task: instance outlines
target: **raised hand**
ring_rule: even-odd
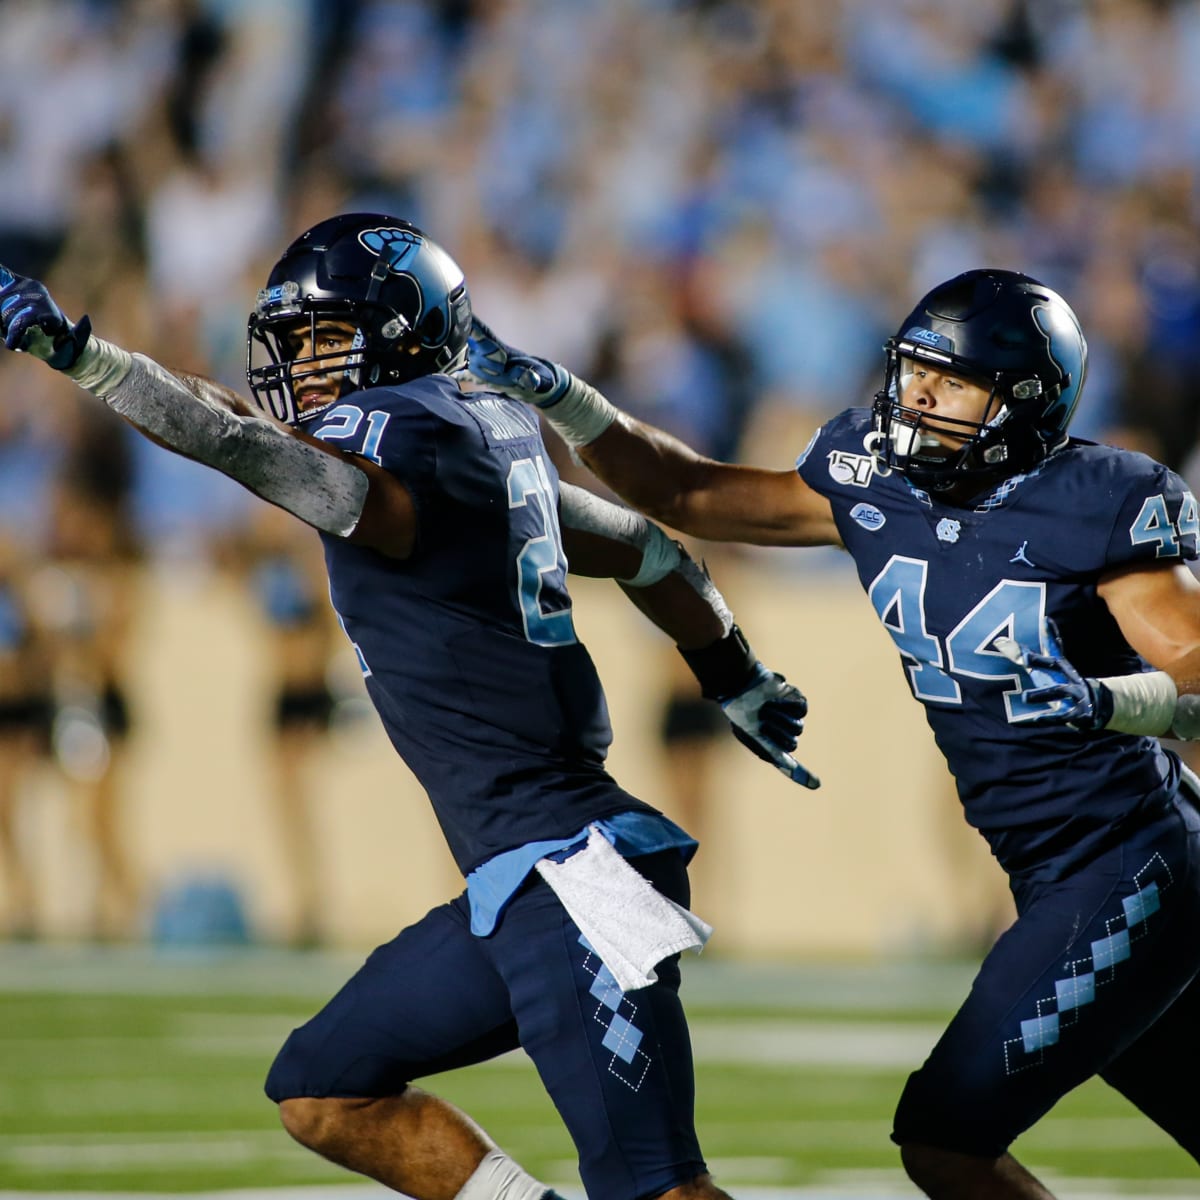
[[[557,402],[569,386],[571,376],[562,367],[545,359],[527,354],[501,341],[488,326],[476,317],[473,321],[468,341],[468,365],[464,374],[488,387],[538,407],[546,407]]]
[[[1064,725],[1083,731],[1104,729],[1113,717],[1113,699],[1110,690],[1097,679],[1083,677],[1063,653],[1058,630],[1052,619],[1046,618],[1045,629],[1046,653],[1023,645],[1008,637],[997,637],[993,644],[1005,656],[1028,672],[1035,686],[1022,692],[1021,699],[1029,703],[1056,702],[1057,708],[1032,718],[1026,723],[1040,725]]]
[[[43,360],[56,370],[66,370],[75,364],[87,343],[91,333],[90,320],[85,316],[74,324],[67,318],[41,282],[17,275],[0,264],[0,335],[8,349],[28,353]]]
[[[807,701],[803,694],[781,675],[758,663],[753,678],[744,690],[719,702],[736,738],[760,758],[771,763],[794,782],[810,789],[819,788],[820,780],[792,757],[807,713]]]

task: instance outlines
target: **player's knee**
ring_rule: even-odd
[[[980,1195],[1047,1196],[1037,1183],[1006,1155],[995,1156],[963,1154],[920,1143],[903,1143],[901,1147],[901,1159],[909,1179],[928,1196],[936,1200],[971,1200]],[[1031,1185],[1039,1190],[1025,1190]]]
[[[1019,1112],[1011,1110],[985,1077],[980,1077],[965,1070],[952,1077],[922,1069],[911,1075],[900,1098],[894,1117],[892,1139],[902,1150],[902,1161],[912,1158],[918,1169],[960,1156],[985,1159],[1003,1154],[1014,1136],[1028,1124]]]
[[[988,1171],[987,1160],[975,1158],[921,1143],[903,1143],[901,1147],[901,1161],[910,1180],[924,1193],[935,1200],[966,1200],[976,1194],[976,1187],[983,1184],[991,1175],[979,1173]]]
[[[297,1142],[319,1153],[341,1139],[347,1117],[347,1108],[356,1102],[336,1098],[294,1097],[280,1101],[278,1108],[281,1121],[285,1129]]]
[[[911,1143],[905,1143],[900,1146],[901,1162],[910,1180],[923,1191],[930,1195],[932,1187],[945,1182],[946,1153],[933,1147]]]
[[[290,1136],[303,1145],[311,1147],[320,1140],[322,1127],[327,1120],[322,1101],[305,1096],[281,1100],[278,1105],[278,1113],[283,1126]]]
[[[269,1099],[279,1104],[294,1098],[311,1098],[314,1093],[326,1093],[331,1089],[326,1060],[314,1049],[312,1032],[307,1025],[291,1033],[278,1053],[269,1070],[264,1089]]]
[[[660,1195],[657,1200],[730,1200],[729,1194],[717,1187],[708,1173],[702,1173]]]

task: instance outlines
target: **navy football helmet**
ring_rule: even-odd
[[[457,369],[465,363],[472,311],[462,270],[446,252],[411,223],[384,214],[341,214],[315,225],[293,242],[272,269],[266,287],[260,291],[248,324],[247,379],[258,406],[289,424],[298,421],[295,383],[314,375],[342,372],[340,396],[359,389],[400,383],[425,375]],[[317,353],[316,326],[321,320],[346,322],[355,329],[351,345],[334,353]],[[328,408],[339,397],[301,414],[305,420]],[[298,355],[305,341],[309,353]]]
[[[874,454],[923,489],[944,490],[965,481],[985,482],[1029,470],[1065,443],[1086,374],[1087,345],[1073,310],[1056,292],[1024,274],[996,269],[971,270],[933,288],[917,305],[886,345],[887,362],[884,388],[874,396]],[[962,376],[990,390],[990,398],[981,422],[957,420],[901,405],[906,378],[916,362]],[[949,451],[929,433],[934,430],[962,439],[964,444]]]

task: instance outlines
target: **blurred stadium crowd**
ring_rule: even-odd
[[[102,334],[172,365],[243,385],[245,318],[270,265],[293,235],[335,210],[387,210],[424,226],[464,265],[476,309],[509,341],[566,361],[621,403],[719,457],[785,466],[830,413],[868,399],[882,373],[881,345],[914,299],[936,281],[973,266],[1002,265],[1040,277],[1072,301],[1089,337],[1092,373],[1075,432],[1140,448],[1189,473],[1200,420],[1200,1],[1183,0],[519,0],[48,0],[0,5],[0,262],[45,280],[72,316],[87,311]],[[279,551],[277,529],[256,541],[254,503],[232,483],[152,447],[11,354],[0,356],[0,748],[29,740],[30,712],[60,716],[77,698],[114,740],[127,722],[119,649],[132,615],[121,583],[138,564],[203,559],[225,566]],[[19,871],[9,862],[10,911],[21,910]],[[275,574],[274,605],[299,604]],[[0,798],[0,851],[12,830]]]

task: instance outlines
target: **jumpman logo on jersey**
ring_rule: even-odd
[[[1027,540],[1022,542],[1015,555],[1009,559],[1010,563],[1022,563],[1031,567],[1035,567],[1035,565],[1028,557],[1026,553],[1026,548],[1028,544]]]

